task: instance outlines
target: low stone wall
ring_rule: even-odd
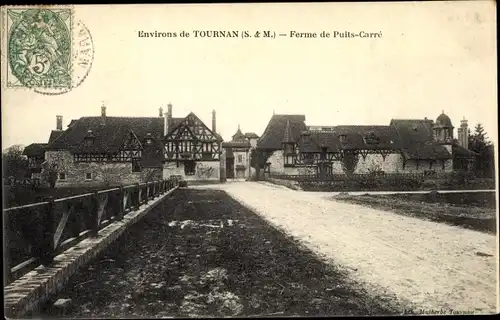
[[[54,262],[48,267],[40,266],[3,288],[5,300],[4,305],[6,317],[11,318],[19,318],[31,311],[36,310],[45,302],[60,291],[68,281],[70,277],[78,271],[78,269],[87,264],[119,237],[126,229],[140,220],[167,197],[178,188],[174,188],[158,198],[153,200],[147,204],[142,205],[139,210],[133,211],[125,215],[122,221],[117,221],[99,231],[98,236],[94,238],[87,238],[68,250],[54,258]]]

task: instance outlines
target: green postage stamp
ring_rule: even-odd
[[[2,58],[2,62],[7,66],[6,75],[7,88],[30,88],[37,92],[47,94],[55,94],[64,93],[79,85],[88,74],[93,57],[93,49],[92,40],[87,28],[80,22],[74,23],[73,7],[57,6],[50,7],[42,6],[40,7],[20,7],[4,8],[3,17],[5,25],[6,53]]]

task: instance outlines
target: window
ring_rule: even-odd
[[[339,139],[341,143],[346,143],[347,141],[347,136],[343,134],[341,135],[339,135]]]
[[[140,161],[137,159],[133,159],[132,162],[132,172],[141,172],[141,170]]]
[[[66,180],[66,174],[64,172],[60,172],[59,175],[59,180]]]
[[[213,157],[211,152],[203,152],[202,155],[202,160],[213,160]]]
[[[238,159],[237,157],[238,161],[238,163],[239,163],[243,162],[243,158],[242,155],[238,155]]]
[[[195,173],[195,161],[185,161],[184,164],[184,169],[185,175],[194,175]]]
[[[295,164],[295,155],[293,154],[287,154],[289,155],[285,155],[284,159],[285,161],[284,165],[286,166],[284,167],[293,167]]]
[[[85,180],[92,180],[92,174],[90,173],[86,173],[85,176]]]
[[[285,154],[289,154],[294,153],[294,145],[292,144],[285,144],[285,150],[284,148]]]
[[[313,164],[314,162],[314,154],[310,153],[307,153],[303,154],[303,163],[306,164]]]

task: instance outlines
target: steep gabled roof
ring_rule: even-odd
[[[479,154],[469,149],[463,147],[457,144],[453,144],[452,147],[452,152],[454,157],[461,158],[473,158]]]
[[[83,117],[75,122],[47,147],[47,150],[68,150],[74,153],[83,152],[84,145],[83,140],[90,129],[95,137],[91,150],[85,150],[95,153],[114,153],[122,146],[127,135],[132,131],[142,143],[148,132],[152,134],[155,140],[156,148],[163,150],[161,141],[163,130],[163,119],[158,117],[153,118],[147,117]]]
[[[187,118],[193,118],[204,125],[208,131],[208,132],[212,134],[216,137],[217,141],[223,141],[222,136],[217,133],[212,131],[195,113],[191,112],[185,117],[183,118],[172,118],[172,124],[170,128],[169,129],[169,133],[163,138],[172,138],[174,137],[170,136],[174,130],[175,130],[185,122]]]
[[[335,126],[332,133],[338,136],[345,135],[345,140],[341,141],[341,145],[343,149],[397,149],[399,144],[397,133],[392,126],[376,125],[344,125],[340,126]]]
[[[264,132],[258,141],[257,146],[259,149],[274,150],[278,150],[282,148],[282,143],[285,132],[286,126],[288,120],[290,122],[291,140],[296,141],[299,139],[301,132],[305,131],[307,128],[305,124],[305,115],[273,115],[270,120]]]
[[[452,156],[445,147],[432,141],[428,141],[424,142],[420,142],[416,143],[401,149],[403,153],[407,159],[422,160],[438,160],[451,159]]]
[[[247,132],[246,134],[245,132],[245,137],[248,139],[258,139],[259,137],[256,133],[252,132]]]
[[[239,126],[236,132],[232,137],[232,140],[228,142],[223,142],[222,145],[223,148],[250,148],[251,146],[249,141],[246,136],[242,133]]]
[[[48,145],[45,143],[33,143],[24,148],[23,153],[23,155],[25,155],[29,157],[42,157],[44,156],[45,148]]]
[[[303,133],[298,141],[299,152],[310,153],[318,153],[322,152],[322,148],[326,148],[326,152],[334,153],[340,151],[341,145],[339,140],[337,136],[331,132],[308,131]]]
[[[179,124],[186,118],[181,118],[177,117],[175,118],[171,118],[171,125],[169,131],[169,133],[175,129],[175,128],[179,126]]]
[[[60,130],[52,130],[49,138],[48,144],[50,144],[56,140],[64,131]]]
[[[232,141],[247,141],[245,136],[240,129],[239,125],[238,128],[236,132],[232,137]]]
[[[440,159],[450,159],[452,156],[448,150],[442,145],[433,140],[433,121],[426,119],[391,119],[391,125],[396,131],[398,135],[400,147],[404,155],[409,159],[433,160]]]

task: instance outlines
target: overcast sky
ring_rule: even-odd
[[[102,101],[106,103],[108,116],[157,116],[159,107],[172,102],[174,117],[186,116],[191,110],[210,126],[212,109],[217,111],[217,129],[227,141],[240,125],[243,131],[261,135],[274,111],[278,114],[305,114],[307,125],[388,124],[392,118],[435,118],[444,110],[457,128],[464,116],[472,126],[481,121],[492,140],[496,142],[497,124],[495,2],[480,2],[440,3],[363,3],[196,5],[167,5],[77,6],[75,19],[83,22],[91,32],[95,50],[92,68],[86,80],[71,92],[57,96],[47,96],[20,89],[4,91],[2,95],[2,136],[3,148],[13,144],[27,145],[33,142],[47,142],[50,131],[56,127],[56,115],[63,115],[65,128],[71,119],[99,115]],[[382,39],[341,38],[319,39],[305,39],[282,37],[274,39],[186,38],[139,38],[138,31],[174,32],[200,30],[274,31],[278,33],[335,31],[368,32],[382,32]]]

